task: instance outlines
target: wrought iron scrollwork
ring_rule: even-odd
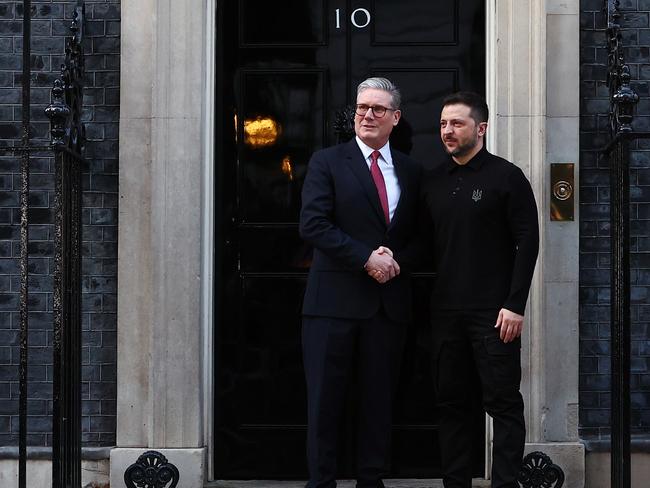
[[[168,461],[164,455],[156,451],[147,451],[140,456],[136,462],[127,468],[124,475],[124,482],[128,488],[175,488],[178,483],[180,476],[177,467]],[[167,487],[170,482],[171,484]]]
[[[348,106],[336,112],[334,123],[334,131],[337,135],[338,142],[341,143],[351,140],[355,135],[354,124],[355,110],[355,106]]]
[[[66,124],[72,111],[65,101],[65,91],[63,87],[63,83],[60,79],[56,79],[52,91],[52,101],[49,106],[44,110],[50,120],[51,126],[51,143],[55,146],[60,146],[65,144]]]
[[[72,35],[66,39],[65,60],[61,67],[61,77],[55,81],[52,90],[52,102],[45,110],[46,115],[51,119],[51,144],[56,148],[66,146],[77,154],[81,154],[85,138],[85,127],[81,120],[83,97],[83,80],[85,69],[82,43],[83,33],[84,7],[82,3],[75,8],[70,29]]]
[[[630,82],[631,76],[628,64],[623,64],[620,70],[619,78],[620,84],[616,92],[611,99],[615,108],[615,114],[613,118],[616,122],[615,130],[617,128],[618,132],[632,132],[631,124],[633,117],[633,109],[635,104],[638,103],[639,97],[630,86]]]
[[[620,132],[628,132],[632,131],[631,123],[633,118],[634,105],[638,102],[639,98],[630,85],[630,72],[629,67],[625,62],[623,48],[621,44],[620,21],[621,17],[620,6],[620,0],[604,0],[604,9],[608,15],[607,38],[608,60],[607,84],[609,88],[610,100],[610,110],[609,114],[610,124],[610,134],[612,138]]]
[[[559,466],[553,463],[549,456],[539,450],[528,454],[524,459],[523,464],[518,479],[519,482],[523,488],[561,488],[564,483],[564,472]]]

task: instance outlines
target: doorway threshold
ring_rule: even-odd
[[[217,480],[205,484],[205,488],[304,488],[306,483],[302,481],[257,480]],[[442,480],[438,479],[388,479],[384,480],[385,488],[443,488]],[[480,479],[473,479],[472,488],[490,488],[490,480]],[[343,480],[337,482],[337,488],[355,488],[355,480]]]

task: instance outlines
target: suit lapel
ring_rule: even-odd
[[[345,160],[348,166],[359,182],[365,194],[379,219],[385,223],[385,219],[379,198],[378,193],[367,164],[360,149],[357,144],[355,139],[352,139],[347,145],[345,149]]]

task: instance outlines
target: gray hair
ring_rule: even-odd
[[[371,77],[360,83],[357,88],[357,96],[363,91],[367,89],[376,89],[388,92],[392,98],[392,108],[396,110],[400,108],[401,100],[401,93],[396,85],[386,78],[378,77]]]

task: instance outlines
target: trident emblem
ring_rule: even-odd
[[[474,202],[478,202],[482,197],[482,190],[475,189],[477,190],[474,190],[472,195],[472,199]]]

